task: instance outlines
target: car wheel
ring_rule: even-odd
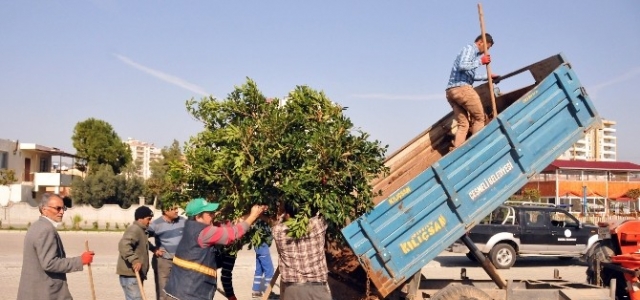
[[[505,243],[501,243],[494,246],[490,253],[490,258],[495,267],[499,269],[509,269],[515,263],[516,257],[516,253],[514,249],[511,245]]]

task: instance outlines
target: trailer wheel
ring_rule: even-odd
[[[608,286],[609,282],[612,277],[609,271],[601,268],[601,282],[596,282],[596,275],[597,261],[604,262],[611,262],[611,256],[615,255],[614,252],[609,244],[605,242],[599,242],[594,245],[587,259],[588,268],[586,272],[587,274],[587,282],[591,284],[597,285]]]
[[[439,291],[432,296],[429,300],[490,300],[492,299],[488,294],[481,290],[475,287],[467,285],[450,285]]]
[[[516,253],[513,247],[506,243],[501,243],[494,246],[490,252],[490,257],[491,261],[497,269],[509,269],[515,263],[516,259]]]

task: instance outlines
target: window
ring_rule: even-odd
[[[48,160],[45,158],[41,158],[40,161],[40,167],[39,172],[50,172],[50,170],[48,168]]]
[[[8,152],[0,151],[0,169],[8,169]]]

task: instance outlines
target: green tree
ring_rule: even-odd
[[[368,182],[378,174],[387,170],[383,163],[386,147],[381,147],[379,141],[368,141],[369,135],[354,128],[350,119],[343,114],[344,108],[330,101],[325,94],[304,86],[298,86],[286,96],[286,105],[280,106],[278,101],[269,101],[249,78],[244,85],[238,87],[222,101],[208,96],[199,101],[187,100],[187,108],[192,116],[203,123],[205,129],[189,140],[185,148],[186,166],[174,164],[167,174],[175,184],[181,183],[185,194],[192,196],[202,196],[221,203],[221,207],[227,211],[227,218],[232,219],[246,213],[253,204],[267,204],[273,217],[285,201],[298,208],[301,214],[287,223],[295,237],[305,233],[309,218],[321,211],[329,224],[328,234],[333,237],[341,237],[339,231],[351,220],[372,208],[372,198],[375,194]],[[253,234],[252,241],[254,245],[258,243],[262,233],[258,231]],[[184,201],[184,197],[175,196],[174,201]]]
[[[117,203],[115,197],[117,185],[115,175],[110,165],[101,165],[85,178],[75,178],[72,183],[71,196],[75,203],[82,204],[89,204],[94,207],[100,207],[104,204]]]
[[[124,208],[128,208],[133,204],[138,204],[140,196],[143,196],[145,188],[144,180],[138,176],[128,176],[121,174],[116,176],[116,192],[115,197],[117,204]],[[146,199],[148,203],[148,199]]]
[[[523,193],[522,194],[523,200],[528,201],[534,201],[539,202],[541,197],[541,193],[540,190],[536,189],[524,189]]]
[[[176,187],[172,182],[168,172],[170,168],[171,164],[177,164],[178,166],[182,166],[183,157],[179,142],[175,139],[170,147],[165,147],[161,150],[162,158],[159,159],[150,163],[151,176],[147,179],[146,183],[150,196],[159,198],[161,204],[171,202],[166,199],[172,198],[173,193],[177,188],[178,192],[180,184]]]
[[[84,180],[76,177],[72,183],[71,196],[74,202],[78,204],[88,204],[94,207],[100,207],[105,204],[116,204],[124,208],[126,208],[134,204],[138,203],[138,198],[143,194],[144,188],[144,182],[140,177],[127,173],[116,175],[109,165],[101,165],[93,174],[89,174]]]
[[[16,179],[14,170],[10,169],[0,169],[0,185],[8,185],[16,182],[18,180]]]
[[[632,189],[631,189],[626,192],[626,196],[633,199],[637,199],[640,198],[640,189],[636,188]]]
[[[124,166],[131,162],[132,158],[130,149],[119,137],[110,124],[102,120],[91,118],[76,124],[74,130],[72,140],[78,156],[86,160],[86,164],[89,174],[96,171],[100,165],[106,164],[110,166],[115,174],[119,174]]]

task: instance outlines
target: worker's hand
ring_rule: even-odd
[[[158,257],[162,257],[163,255],[166,251],[163,249],[158,249],[153,253]]]
[[[491,61],[490,55],[486,54],[481,57],[481,63],[484,65],[489,64]]]
[[[132,268],[134,272],[138,272],[140,271],[142,267],[142,263],[138,262],[133,264]]]
[[[88,265],[92,263],[95,253],[92,251],[85,251],[81,256],[82,264],[84,265]]]
[[[265,205],[254,205],[251,210],[250,216],[251,215],[257,218],[258,217],[264,212],[266,211],[268,207]]]
[[[500,82],[500,76],[496,74],[492,74],[491,76],[492,82],[496,84]]]

